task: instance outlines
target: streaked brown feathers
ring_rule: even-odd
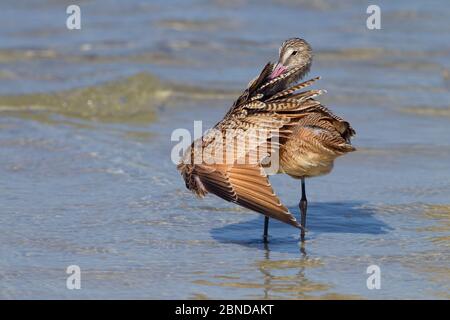
[[[227,146],[227,137],[232,139],[255,135],[254,130],[267,130],[268,134],[267,138],[250,144],[250,148],[243,153],[240,146],[234,146],[233,152],[241,155],[223,164],[193,164],[188,161],[179,164],[178,168],[181,172],[187,187],[199,196],[203,196],[209,192],[229,201],[300,228],[295,218],[281,202],[273,190],[259,158],[257,163],[239,163],[239,157],[249,157],[257,153],[260,149],[265,148],[269,154],[279,153],[281,167],[280,172],[284,172],[294,177],[305,177],[324,174],[331,170],[333,160],[338,156],[354,150],[350,143],[350,138],[356,133],[348,122],[335,115],[313,98],[325,92],[324,90],[309,90],[298,92],[317,81],[319,77],[294,85],[286,89],[271,94],[269,88],[299,70],[293,69],[273,79],[267,79],[274,65],[268,63],[257,77],[237,100],[223,119],[213,127],[216,130],[224,133],[222,137],[211,134],[205,136],[201,143],[201,148],[223,148]],[[186,152],[184,160],[192,160],[193,149]],[[278,137],[278,142],[269,142],[272,137]],[[313,161],[319,161],[316,165]]]

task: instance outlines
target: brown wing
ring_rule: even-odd
[[[268,78],[273,68],[273,64],[269,61],[265,66],[260,73],[258,77],[251,81],[246,89],[238,98],[234,103],[232,108],[231,110],[247,102],[253,97],[255,93],[259,88]]]
[[[354,132],[348,123],[333,114],[313,98],[322,93],[322,90],[310,90],[296,94],[295,90],[311,85],[315,79],[297,85],[277,93],[270,101],[263,98],[259,99],[261,89],[274,85],[283,76],[279,76],[262,85],[252,94],[242,98],[245,103],[234,105],[224,118],[213,128],[221,133],[230,132],[232,137],[252,136],[251,129],[259,130],[264,129],[270,132],[269,139],[276,135],[281,138],[279,143],[283,144],[302,120],[312,114],[319,116],[323,123],[320,132],[327,130],[329,125],[333,125],[341,135],[326,139],[336,145],[341,143],[343,138],[349,141]],[[300,226],[286,207],[282,205],[279,199],[274,193],[260,162],[242,164],[235,157],[233,161],[222,164],[210,164],[180,165],[179,168],[186,182],[187,187],[201,197],[209,191],[224,199],[241,205],[250,209],[300,228]],[[203,149],[219,150],[227,145],[222,135],[206,134],[199,145]],[[273,144],[266,141],[250,144],[250,151],[246,149],[247,155],[269,145],[268,149],[277,148],[277,143]],[[268,69],[267,65],[265,71],[261,73],[260,78],[263,79]],[[242,147],[236,146],[237,150]]]
[[[205,188],[210,192],[220,197],[225,200],[232,202],[270,217],[300,228],[299,224],[295,218],[281,202],[275,194],[263,169],[260,165],[240,164],[232,165],[216,165],[212,166],[202,165],[196,165],[193,174],[197,175]]]

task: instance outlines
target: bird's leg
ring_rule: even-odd
[[[299,206],[301,213],[301,227],[302,225],[301,232],[301,241],[304,241],[305,237],[306,220],[307,206],[307,202],[305,186],[305,178],[301,178],[302,196],[300,201]]]
[[[268,231],[269,217],[265,216],[264,216],[264,227],[263,242],[266,243],[268,242]]]

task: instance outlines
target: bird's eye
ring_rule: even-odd
[[[291,55],[293,55],[293,56],[297,54],[299,52],[297,51],[293,51]]]

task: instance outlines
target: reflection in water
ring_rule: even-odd
[[[235,290],[247,289],[248,293],[244,298],[255,299],[313,299],[322,298],[345,299],[360,299],[361,297],[354,295],[337,294],[330,291],[332,286],[323,282],[314,281],[308,278],[307,274],[310,270],[322,267],[323,263],[320,259],[310,258],[306,253],[306,251],[304,243],[298,253],[298,258],[286,259],[275,259],[271,258],[270,243],[262,244],[264,251],[262,255],[263,259],[257,261],[237,276],[221,275],[216,275],[213,277],[206,275],[207,279],[196,280],[192,282],[196,285],[220,287],[225,288],[231,288]],[[252,273],[254,267],[262,275],[251,280],[247,280],[247,274]],[[206,280],[212,278],[216,280]]]
[[[376,239],[382,239],[392,228],[376,216],[378,208],[357,202],[318,202],[310,204],[310,209],[307,238],[305,242],[299,242],[299,235],[298,230],[282,223],[271,220],[269,243],[264,243],[261,238],[262,232],[263,218],[259,215],[254,219],[211,229],[211,234],[214,239],[225,244],[237,244],[242,246],[260,250],[263,258],[247,268],[233,280],[220,282],[204,280],[195,283],[212,286],[254,289],[261,289],[260,293],[254,290],[246,296],[251,298],[280,299],[332,298],[339,299],[363,298],[359,296],[333,292],[334,285],[330,282],[325,282],[313,280],[310,275],[315,270],[328,268],[325,263],[326,259],[312,257],[308,255],[308,246],[312,244],[316,247],[316,242],[323,238],[327,238],[326,234],[337,235],[341,234],[350,235],[372,236]],[[262,276],[260,280],[254,279],[247,281],[246,273],[250,273],[255,266]],[[338,253],[340,249],[330,245],[330,255]],[[350,265],[353,258],[342,257],[337,259],[343,259]],[[289,209],[298,216],[298,206]],[[289,258],[279,258],[284,254],[289,254]]]
[[[271,275],[267,270],[263,268],[259,268],[259,269],[263,275],[264,283],[264,289],[263,298],[265,299],[269,299],[269,295],[271,280]],[[265,248],[264,256],[266,260],[269,260],[270,257],[269,244],[268,242],[264,242],[264,250]]]
[[[286,294],[290,298],[305,298],[304,293],[310,291],[320,291],[320,285],[313,286],[311,282],[306,279],[305,274],[306,262],[308,259],[305,248],[305,242],[301,242],[300,247],[300,256],[299,260],[282,260],[274,261],[270,259],[270,254],[269,243],[264,243],[264,257],[265,259],[257,263],[258,270],[262,273],[264,285],[262,299],[285,298],[282,294]],[[285,275],[279,276],[273,275],[279,270],[283,270],[290,269],[294,269],[298,268],[298,271],[294,275],[290,276]],[[259,299],[260,297],[254,297]]]

